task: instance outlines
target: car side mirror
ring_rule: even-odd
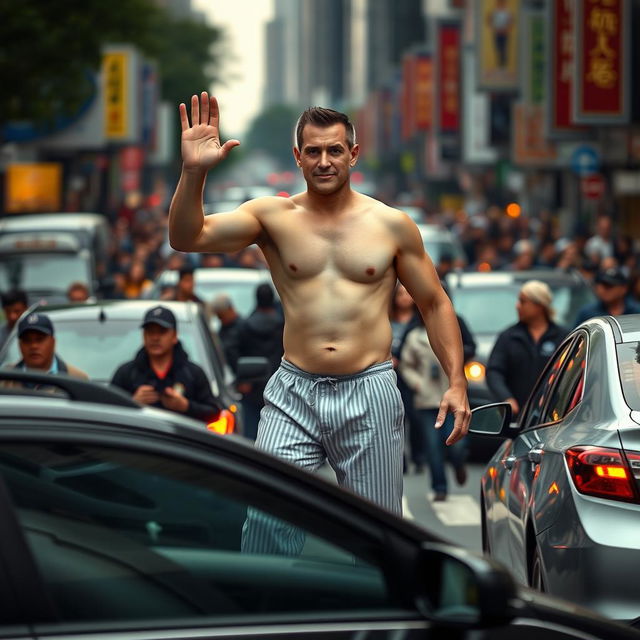
[[[417,565],[419,572],[418,579],[423,588],[416,604],[423,615],[439,626],[464,627],[488,627],[507,623],[517,615],[517,605],[518,599],[517,588],[511,576],[506,570],[489,558],[476,555],[465,549],[439,543],[424,543],[421,548]]]
[[[511,404],[505,402],[483,405],[473,409],[470,423],[469,432],[474,434],[487,436],[500,437],[504,438],[511,437],[513,431],[510,427],[512,416]]]
[[[268,359],[264,357],[240,357],[237,362],[236,373],[236,383],[247,382],[259,382],[267,380],[270,376],[272,372],[270,363]]]

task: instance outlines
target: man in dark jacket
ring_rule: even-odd
[[[284,319],[276,305],[273,287],[267,283],[259,284],[256,290],[256,308],[241,324],[238,330],[238,356],[259,356],[266,357],[270,363],[270,376],[278,369],[284,352],[283,343]],[[245,383],[237,387],[243,394],[242,402],[245,428],[245,435],[252,439],[256,439],[260,410],[264,404],[263,394],[266,383]]]
[[[221,293],[211,302],[211,309],[219,319],[220,323],[220,327],[218,333],[224,351],[225,357],[232,371],[236,372],[239,348],[239,330],[242,323],[242,319],[235,308],[231,299],[227,294]]]
[[[488,360],[487,373],[487,383],[496,401],[511,403],[514,417],[522,409],[536,381],[550,357],[569,332],[553,321],[552,296],[551,290],[545,283],[535,280],[529,280],[521,287],[516,307],[520,321],[503,331],[498,337]]]
[[[120,366],[113,377],[111,383],[132,394],[133,399],[143,404],[165,409],[190,416],[196,419],[208,422],[215,418],[219,412],[220,408],[212,393],[209,381],[204,371],[197,365],[191,362],[178,339],[176,317],[167,307],[157,306],[146,312],[142,325],[143,333],[143,345],[134,359]]]

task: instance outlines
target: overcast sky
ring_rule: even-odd
[[[216,93],[220,106],[222,127],[227,137],[237,137],[242,140],[242,135],[261,106],[264,83],[264,47],[265,25],[273,16],[272,0],[192,0],[192,7],[206,14],[210,23],[225,27],[228,34],[229,46],[235,59],[226,60],[225,69],[228,81],[225,87],[216,87]]]

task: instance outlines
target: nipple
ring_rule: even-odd
[[[368,267],[366,270],[366,274],[370,276],[373,276],[375,273],[375,268],[372,267]]]
[[[298,268],[295,264],[291,263],[289,266],[290,269],[295,272],[299,269]]]

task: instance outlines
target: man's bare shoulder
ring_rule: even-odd
[[[291,198],[278,196],[264,196],[247,201],[238,208],[257,216],[270,215],[276,213],[294,209],[296,206]]]
[[[399,209],[395,208],[368,196],[363,196],[371,202],[371,211],[380,217],[383,221],[389,225],[396,231],[417,229],[415,224],[408,214]]]

